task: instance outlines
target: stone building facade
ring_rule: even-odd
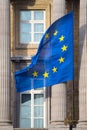
[[[86,81],[87,75],[87,18],[87,0],[29,0],[0,0],[0,44],[1,42],[0,53],[1,58],[0,61],[0,130],[13,130],[36,129],[60,130],[69,130],[69,124],[73,119],[74,130],[87,130],[87,79]],[[23,93],[17,93],[15,88],[14,73],[16,71],[31,63],[31,58],[36,52],[38,47],[38,43],[44,31],[57,19],[63,16],[73,10],[74,12],[74,80],[67,83],[58,84],[46,89],[45,88],[37,90],[28,91]]]

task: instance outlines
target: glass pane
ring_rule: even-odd
[[[20,117],[25,118],[26,117],[27,118],[31,117],[31,106],[19,106],[21,107],[20,110]]]
[[[23,44],[21,43],[25,44],[24,43],[26,44],[30,42],[31,42],[31,33],[27,34],[25,33],[21,33],[20,36],[20,43]]]
[[[24,32],[28,33],[31,32],[31,24],[27,23],[21,23],[20,26],[20,32]]]
[[[34,97],[34,105],[43,105],[44,101],[44,99],[43,94],[35,94]]]
[[[44,11],[41,11],[37,10],[39,11],[34,11],[34,20],[43,20],[44,18]]]
[[[23,21],[27,20],[25,21],[31,20],[31,11],[21,11],[20,14],[20,20],[25,20]]]
[[[35,106],[34,109],[34,117],[43,117],[44,115],[43,106]]]
[[[24,119],[20,119],[20,128],[31,128],[31,119],[27,118],[28,119],[24,118],[26,119],[22,118]]]
[[[43,128],[43,119],[34,119],[34,128]]]
[[[22,105],[26,105],[31,106],[31,95],[29,94],[22,94],[21,97],[21,103]]]
[[[36,23],[35,25],[34,23],[34,32],[44,32],[44,24],[40,23]]]
[[[43,33],[35,33],[34,36],[34,41],[36,42],[40,42],[41,39],[43,35]]]

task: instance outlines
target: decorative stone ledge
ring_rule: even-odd
[[[15,57],[11,57],[10,59],[12,62],[16,62],[25,61],[31,61],[32,55],[31,57],[25,56],[13,56]]]
[[[14,128],[14,130],[49,130],[45,128],[42,129],[40,128],[29,128],[31,129],[27,128],[26,129],[24,128]]]

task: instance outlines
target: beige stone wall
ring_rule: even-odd
[[[15,95],[15,89],[14,74],[15,70],[22,68],[28,64],[31,61],[27,58],[35,54],[37,50],[37,46],[29,47],[24,48],[23,46],[19,48],[16,47],[17,43],[16,37],[17,27],[16,22],[18,17],[16,16],[17,14],[17,6],[20,5],[24,6],[27,4],[31,10],[33,6],[35,9],[37,4],[38,8],[46,8],[47,12],[46,27],[48,27],[52,21],[52,18],[54,14],[52,14],[53,11],[53,0],[31,0],[33,1],[27,0],[10,0],[12,1],[6,0],[1,0],[0,8],[1,10],[0,14],[1,18],[2,18],[0,22],[1,26],[1,36],[0,34],[1,49],[0,54],[1,52],[1,58],[0,62],[1,70],[0,69],[1,74],[0,76],[1,80],[0,85],[1,83],[0,89],[1,93],[0,102],[0,128],[5,130],[10,129],[10,128],[8,128],[12,120],[15,125],[13,126],[18,126],[19,111],[18,106],[19,108],[19,103],[18,98],[19,100],[19,95],[17,92]],[[74,58],[75,70],[74,74],[75,78],[74,77],[74,82],[69,82],[67,85],[67,118],[70,114],[74,114],[72,118],[79,122],[78,126],[76,130],[87,130],[87,79],[87,49],[87,0],[66,0],[61,2],[67,2],[64,7],[66,13],[70,12],[72,9],[74,12]],[[48,106],[48,124],[51,116],[52,115],[55,120],[56,112],[52,111],[55,112],[51,114],[50,112],[52,112],[50,108],[51,104],[50,103],[50,99],[49,97]],[[9,52],[9,3],[10,5],[10,33],[11,49]],[[9,73],[10,69],[9,58],[10,58],[9,53],[11,50],[11,79],[9,84],[9,77],[10,79]],[[55,130],[59,128],[60,129],[64,130],[68,128],[69,127],[59,127],[57,123],[54,127]],[[57,11],[58,5],[60,9],[61,10],[60,5],[59,6],[57,2],[57,5],[55,4],[54,5],[55,14],[57,17]],[[63,121],[64,113],[62,113],[61,115],[62,123]],[[11,84],[11,99],[10,96],[10,82]],[[63,108],[61,104],[61,106],[62,110],[64,108],[64,104],[63,103]],[[53,94],[56,92],[56,90],[55,88],[55,92],[53,90],[52,93]],[[60,114],[58,110],[56,115]],[[54,4],[56,2],[59,0],[55,0]],[[56,100],[57,103],[57,101],[61,103],[61,101]],[[54,97],[57,95],[57,92],[56,95],[52,95]],[[10,104],[10,99],[11,101],[11,107]],[[53,109],[58,107],[55,106]],[[11,115],[11,121],[10,118],[10,113]],[[10,110],[10,106],[11,108],[11,113]],[[11,126],[11,130],[12,130],[12,126]],[[63,3],[61,5],[65,4]],[[62,11],[59,12],[61,12],[62,15]],[[63,99],[62,96],[61,99]],[[1,75],[3,74],[4,76]],[[64,93],[65,95],[65,90]],[[79,90],[79,95],[78,93]]]

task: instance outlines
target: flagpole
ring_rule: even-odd
[[[73,130],[74,124],[74,79],[72,82],[72,101],[71,105],[72,103],[72,108],[71,112],[69,116],[70,116],[69,125],[69,130]]]
[[[73,128],[73,126],[71,125],[69,125],[69,130],[72,130]]]
[[[70,110],[70,111],[67,118],[65,118],[64,123],[65,125],[69,125],[69,130],[73,130],[74,127],[75,129],[77,122],[77,120],[76,122],[74,115],[75,117],[74,111],[75,113],[74,108],[74,104],[75,106],[74,101],[74,81],[72,81],[71,85],[72,83],[72,104],[71,102],[72,106],[72,110]]]
[[[69,117],[68,122],[69,126],[69,130],[73,130],[74,127],[75,129],[77,122],[77,120],[76,122],[74,115],[75,117],[74,111],[75,113],[74,108],[75,107],[74,100],[74,82],[73,80],[72,87],[72,111],[69,116],[68,119]]]

